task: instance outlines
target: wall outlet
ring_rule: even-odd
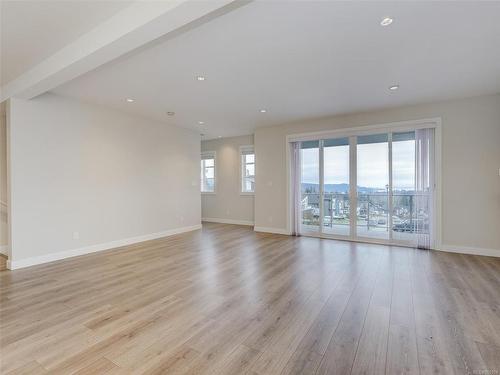
[[[73,232],[73,238],[74,240],[78,240],[80,239],[80,235],[78,231],[74,231],[76,232]]]

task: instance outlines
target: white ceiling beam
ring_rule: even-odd
[[[136,1],[95,28],[77,39],[17,78],[1,87],[0,92],[0,103],[12,97],[30,99],[77,77],[159,38],[180,32],[205,22],[244,4],[249,1],[225,0],[204,0],[200,1],[186,0],[168,1]]]

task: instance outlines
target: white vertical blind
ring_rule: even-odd
[[[416,217],[415,222],[416,241],[415,246],[424,249],[430,249],[433,243],[434,231],[434,207],[433,203],[434,199],[434,163],[430,160],[433,160],[434,138],[434,129],[417,129],[415,132],[415,208]]]
[[[292,234],[298,236],[301,234],[300,232],[302,216],[301,197],[301,142],[293,142],[290,147],[291,155],[291,189],[292,209],[291,222]]]

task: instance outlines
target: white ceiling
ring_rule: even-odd
[[[163,40],[84,75],[58,88],[56,92],[177,125],[198,129],[209,138],[249,134],[257,127],[316,117],[452,98],[500,92],[500,2],[393,2],[255,1],[168,40]],[[380,20],[386,16],[394,17],[394,23],[387,27],[380,26]],[[395,83],[401,85],[398,91],[390,92],[387,87]],[[207,79],[201,83],[194,78],[203,74]],[[175,111],[175,116],[167,116],[166,111]],[[134,103],[127,103],[125,98],[134,98]],[[269,110],[264,115],[258,111],[262,108]]]
[[[2,1],[0,3],[0,55],[1,59],[0,84],[4,84],[14,79],[38,63],[122,9],[129,5],[132,1],[75,1],[71,0],[53,1]]]

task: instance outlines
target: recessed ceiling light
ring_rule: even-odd
[[[125,100],[130,103],[134,102],[134,99],[128,98]]]
[[[202,125],[206,122],[202,121],[198,121],[199,126],[200,125]]]
[[[204,81],[205,79],[205,77],[203,76],[198,76],[195,78],[199,81]]]
[[[219,135],[218,138],[222,138],[223,137]]]
[[[172,111],[168,111],[167,114],[169,116],[174,116],[175,114],[176,113]]]
[[[399,89],[399,85],[393,85],[389,87],[389,90],[394,91],[398,90]]]
[[[388,17],[384,17],[386,18],[383,18],[381,22],[380,21],[381,26],[388,26],[393,23],[393,18]]]
[[[265,113],[268,111],[265,109],[260,109],[260,113]]]

